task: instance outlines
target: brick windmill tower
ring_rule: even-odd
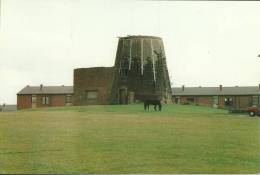
[[[131,103],[137,101],[141,101],[145,99],[158,99],[162,100],[166,102],[170,102],[172,94],[169,77],[167,66],[165,53],[162,39],[160,37],[150,36],[142,36],[139,35],[135,36],[120,37],[119,39],[115,63],[114,67],[114,71],[115,77],[112,90],[112,97],[111,101],[117,104],[126,104]]]

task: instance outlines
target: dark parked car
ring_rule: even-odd
[[[260,106],[252,106],[254,107],[249,107],[247,110],[247,111],[250,116],[254,116],[257,115],[260,117]]]

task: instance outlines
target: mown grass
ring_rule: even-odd
[[[144,111],[142,105],[113,105],[111,106],[98,106],[49,108],[21,111],[13,113],[0,113],[0,173],[258,173],[260,169],[260,118],[251,118],[245,115],[233,115],[224,110],[195,106],[165,105],[162,112]]]

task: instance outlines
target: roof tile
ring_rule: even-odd
[[[27,86],[25,87],[24,87],[21,91],[16,94],[18,95],[35,94],[73,94],[73,86],[42,86],[42,90],[40,87],[41,86]]]
[[[184,91],[183,92],[182,87],[178,88],[172,88],[172,91],[174,96],[179,95],[179,96],[192,95],[260,95],[260,91],[258,86],[246,86],[242,87],[235,86],[237,87],[222,87],[222,91],[221,92],[219,87],[184,87]]]

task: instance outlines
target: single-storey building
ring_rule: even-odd
[[[23,109],[41,107],[45,107],[68,106],[72,105],[73,95],[73,86],[45,86],[41,85],[39,86],[28,86],[24,87],[21,91],[17,93],[17,108],[18,110]]]
[[[2,104],[4,105],[0,105],[0,112],[7,112],[16,111],[17,109],[17,105],[11,104]]]
[[[260,83],[259,86],[244,86],[238,87],[240,86],[230,87],[224,87],[221,85],[218,87],[187,87],[183,86],[178,88],[172,88],[173,96],[173,102],[177,104],[190,104],[206,106],[214,107],[219,108],[246,108],[253,105],[259,105],[260,103]]]

